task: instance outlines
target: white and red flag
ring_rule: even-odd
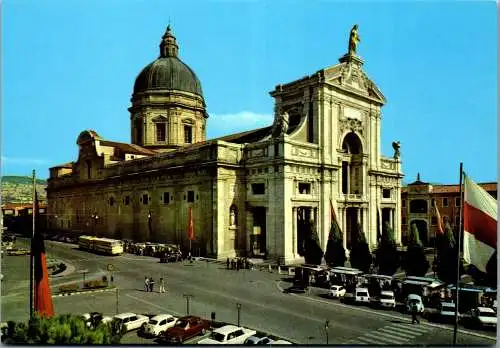
[[[475,266],[481,271],[486,273],[486,266],[491,257],[495,253],[497,246],[497,201],[482,188],[465,175],[465,187],[464,206],[463,210],[464,216],[464,236],[463,257],[466,262]]]
[[[442,223],[442,219],[439,210],[435,201],[434,202],[434,206],[436,214],[437,223],[437,227],[438,231],[441,235],[444,234],[443,224]]]

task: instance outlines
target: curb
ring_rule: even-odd
[[[117,288],[112,288],[110,289],[91,290],[85,291],[71,292],[67,293],[59,294],[52,295],[53,299],[55,297],[62,297],[74,295],[84,294],[93,293],[106,292],[115,291],[116,289]]]

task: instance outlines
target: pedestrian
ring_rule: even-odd
[[[111,280],[111,281],[112,286],[114,282],[114,278],[112,274],[110,278]]]
[[[147,277],[146,276],[144,281],[145,287],[145,291],[148,292],[150,287],[149,286],[149,278]]]
[[[236,270],[239,271],[240,267],[240,259],[238,258],[236,262]]]
[[[155,283],[153,278],[151,276],[149,280],[150,292],[153,292],[154,290],[154,283]]]
[[[230,263],[229,256],[226,261],[227,270],[229,270]]]
[[[160,293],[164,293],[165,292],[164,281],[164,280],[161,276],[159,283],[159,291]]]
[[[412,318],[412,324],[415,324],[415,322],[419,324],[420,324],[420,322],[418,318],[418,309],[416,304],[415,302],[412,306],[411,310]]]
[[[235,263],[234,259],[231,259],[231,269],[234,270],[235,268]]]

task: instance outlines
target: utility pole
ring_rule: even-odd
[[[190,298],[191,298],[194,296],[190,294],[183,294],[183,297],[186,298],[186,315],[189,316],[190,310],[189,312],[190,308],[189,306],[190,302]]]
[[[326,320],[325,323],[326,340],[326,342],[327,346],[329,343],[328,328],[329,330],[329,320]]]
[[[34,261],[33,248],[33,244],[35,229],[35,214],[36,204],[35,199],[36,193],[35,195],[36,189],[36,175],[34,169],[32,173],[33,192],[32,197],[33,197],[32,214],[32,228],[31,241],[30,264],[30,319],[32,319],[34,315],[34,300],[35,302],[34,295]]]
[[[117,286],[116,288],[116,315],[120,314],[119,313],[119,291]]]

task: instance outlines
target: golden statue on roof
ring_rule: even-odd
[[[358,26],[356,23],[351,30],[350,33],[349,41],[348,54],[351,55],[356,55],[357,46],[360,41],[361,41],[359,36],[358,33]]]

